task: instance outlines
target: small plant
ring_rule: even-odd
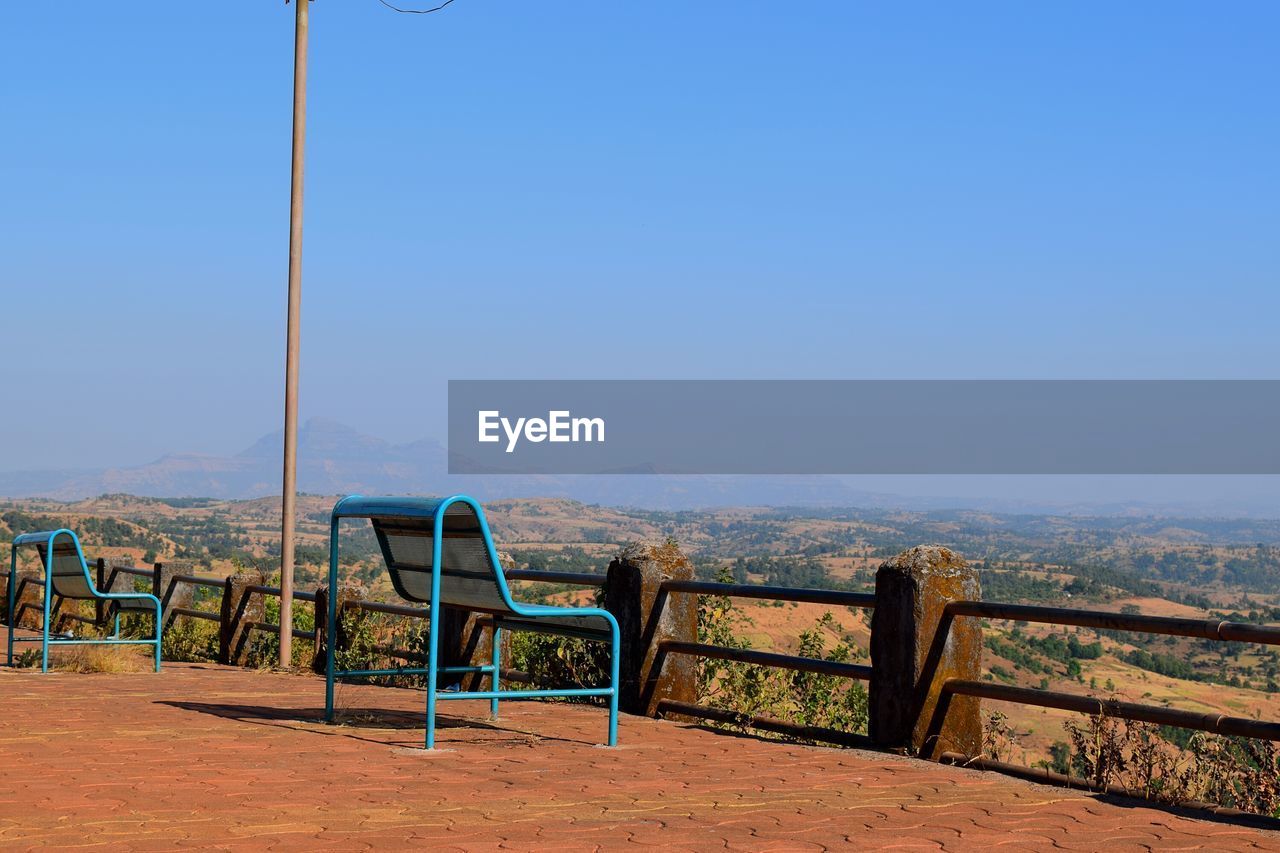
[[[791,694],[798,707],[799,721],[806,725],[822,727],[851,732],[865,731],[868,717],[867,695],[861,684],[836,676],[816,673],[796,672],[791,674]],[[827,612],[818,620],[817,625],[801,633],[798,655],[840,663],[850,663],[853,654],[851,648],[843,643],[838,644],[830,653],[826,652],[822,629],[835,630],[836,624],[831,612]]]
[[[1280,818],[1280,749],[1273,742],[1203,733],[1187,735],[1181,730],[1169,730],[1152,724],[1115,718],[1101,714],[1091,716],[1086,724],[1069,721],[1063,725],[1071,740],[1069,763],[1072,772],[1097,786],[1120,785],[1137,796],[1172,804],[1197,801]],[[1058,769],[1061,757],[1055,748],[1053,769]]]
[[[532,689],[584,688],[607,687],[609,682],[610,648],[607,643],[558,636],[524,632],[508,633],[509,648],[504,655],[504,666],[529,673],[531,681],[527,686]],[[602,607],[603,590],[596,589],[593,606]],[[596,697],[583,697],[561,701],[594,702],[603,701]],[[522,685],[508,685],[513,689],[519,689]],[[654,548],[652,552],[656,555],[662,548]],[[674,547],[670,540],[665,547]]]
[[[736,662],[704,659],[699,661],[698,679],[700,700],[714,707],[735,712],[739,722],[727,726],[736,729],[748,729],[750,718],[757,716],[772,717],[797,724],[854,733],[865,732],[867,721],[867,694],[862,685],[845,678],[817,673],[799,672]],[[746,649],[751,647],[745,633],[754,622],[725,596],[703,596],[699,607],[698,626],[700,642],[729,648]],[[824,633],[838,628],[832,615],[827,613],[799,636],[798,656],[844,663],[853,659],[854,651],[842,642],[828,653]],[[723,566],[718,573],[719,582],[732,582],[732,569]]]
[[[1017,743],[1017,736],[1007,716],[999,711],[993,710],[988,715],[983,728],[983,752],[985,756],[997,761],[1007,761],[1011,756],[1013,750]]]
[[[382,635],[390,633],[382,619],[372,613],[348,608],[339,615],[344,641],[335,651],[335,669],[344,670],[391,668],[386,656],[378,649],[385,644],[380,642]],[[399,681],[401,685],[407,682]]]
[[[1067,721],[1064,726],[1072,745],[1072,768],[1076,774],[1099,786],[1104,786],[1113,781],[1124,766],[1125,759],[1117,720],[1103,714],[1090,716],[1087,725],[1082,725],[1073,720]]]
[[[527,672],[533,678],[530,687],[551,689],[562,688],[591,688],[608,686],[609,646],[604,643],[532,633],[519,632],[511,635],[509,654],[512,667]]]
[[[1192,738],[1191,750],[1199,783],[1199,799],[1225,806],[1273,817],[1280,817],[1280,750],[1274,742],[1204,734]]]
[[[261,669],[275,667],[278,663],[280,646],[278,632],[254,630],[251,634],[246,662],[248,666]],[[291,646],[291,666],[296,668],[309,666],[314,653],[314,643],[304,639],[296,638]],[[294,607],[292,611],[293,629],[314,633],[314,616],[310,608]],[[279,624],[280,612],[280,601],[278,597],[265,597],[264,606],[264,621],[274,624]]]

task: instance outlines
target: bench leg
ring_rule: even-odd
[[[43,606],[42,647],[42,673],[47,673],[48,669],[49,649],[49,640],[51,613],[52,586],[51,582],[52,572],[52,550],[50,546],[45,572],[46,576],[45,591]]]
[[[426,692],[426,721],[425,744],[426,750],[434,749],[435,739],[436,701],[438,670],[438,646],[440,609],[439,600],[439,577],[438,570],[433,574],[432,597],[430,609],[430,621],[428,629],[429,642],[428,655],[428,666]],[[438,568],[438,557],[436,563]]]
[[[335,646],[337,634],[337,621],[339,617],[337,602],[339,598],[337,584],[339,560],[339,519],[331,516],[330,533],[328,583],[324,597],[325,609],[325,668],[326,679],[324,721],[332,723],[334,719],[335,677]],[[320,606],[319,596],[316,602],[316,608]],[[320,614],[316,612],[316,620],[318,623]],[[230,595],[230,586],[224,596]]]
[[[500,627],[495,623],[492,634],[492,646],[491,663],[493,668],[492,675],[492,690],[496,693],[500,688],[501,631]],[[499,714],[499,700],[495,695],[490,701],[491,718],[497,721]]]
[[[154,671],[158,673],[161,669],[163,623],[162,606],[158,601],[156,607],[155,638],[154,661]]]
[[[11,550],[11,565],[8,576],[7,593],[7,616],[8,630],[7,653],[7,665],[13,667],[14,630],[16,621],[15,609],[16,605],[16,592],[15,588],[16,568],[16,547]]]
[[[616,622],[611,624],[612,630],[611,657],[611,692],[609,696],[609,714],[608,747],[616,746],[619,696],[619,675],[620,631]]]

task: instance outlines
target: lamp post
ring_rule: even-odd
[[[302,241],[303,231],[303,195],[308,17],[310,0],[296,0],[292,142],[286,364],[281,543],[281,587],[279,629],[279,667],[291,667],[293,578],[295,549],[296,483]]]

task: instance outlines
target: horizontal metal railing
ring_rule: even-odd
[[[184,574],[173,576],[167,579],[170,585],[181,584],[213,589],[225,590],[228,578],[204,575]],[[167,606],[165,612],[167,617],[184,617],[221,622],[221,613],[182,606]],[[144,569],[132,566],[111,565],[109,577],[104,579],[104,589],[111,590],[116,574],[156,579],[156,569]],[[248,593],[279,597],[283,591],[278,587],[263,585],[250,585],[245,588]],[[247,623],[251,630],[278,632],[279,626],[270,622],[259,621]],[[294,600],[314,603],[317,597],[315,593],[296,591],[291,595]],[[314,641],[314,632],[301,629],[293,629],[293,636]],[[100,620],[84,617],[67,617],[95,623]]]
[[[867,665],[852,664],[821,659],[775,653],[752,649],[743,649],[680,641],[664,641],[659,644],[659,653],[682,654],[709,659],[728,661],[864,680],[871,680],[871,667]]]
[[[871,680],[871,666],[801,656],[699,643],[667,640],[659,643],[657,653],[659,657],[669,654],[685,655],[710,660],[726,661],[861,680]],[[817,604],[866,609],[875,608],[875,594],[849,591],[689,580],[666,580],[659,588],[660,596],[677,593]],[[832,729],[800,725],[765,716],[750,716],[727,710],[694,703],[661,700],[656,707],[660,715],[669,714],[748,726],[758,730],[840,745],[868,746],[867,736]]]
[[[942,690],[947,694],[971,696],[993,700],[1074,711],[1091,715],[1125,719],[1203,731],[1224,735],[1280,741],[1280,724],[1213,713],[1203,713],[1110,699],[969,680],[951,679],[944,683]]]
[[[169,579],[171,584],[182,583],[200,587],[221,589],[225,587],[225,579],[211,576],[189,575],[175,575]],[[168,618],[180,616],[217,622],[221,621],[220,613],[179,606],[166,607],[165,614]]]
[[[582,572],[565,572],[542,570],[516,569],[508,569],[503,571],[506,579],[536,582],[603,587],[606,581],[606,575]]]
[[[221,621],[220,614],[209,611],[205,611],[192,608],[178,607],[169,607],[164,614],[167,616],[183,616],[217,622]]]
[[[1214,713],[1201,713],[1158,706],[1049,690],[1018,687],[968,679],[949,679],[942,683],[939,699],[926,733],[926,758],[934,751],[952,696],[964,696],[1072,711],[1087,714],[1171,726],[1223,735],[1280,741],[1280,724]],[[1280,627],[1222,620],[1156,616],[979,601],[958,601],[947,604],[929,656],[936,658],[955,617],[970,617],[1203,639],[1222,642],[1248,642],[1280,646]]]
[[[1148,633],[1226,641],[1253,642],[1280,646],[1280,627],[1210,619],[1206,620],[1183,617],[1163,617],[1027,605],[1008,604],[992,602],[958,601],[947,605],[944,612],[949,617],[964,616]]]
[[[850,591],[744,584],[686,580],[668,580],[661,585],[661,591],[694,593],[730,597],[773,600],[802,603],[812,603],[870,609],[875,608],[875,594]]]
[[[209,576],[187,575],[180,575],[170,578],[171,582],[175,582],[186,583],[192,585],[216,588],[222,588],[225,584],[225,578],[220,578]]]
[[[279,634],[281,625],[263,621],[253,621],[247,623],[250,629],[263,631],[275,634]],[[293,637],[311,641],[315,639],[315,631],[293,628],[291,631]]]
[[[344,603],[348,609],[356,609],[364,611],[403,616],[413,618],[429,618],[430,614],[429,608],[415,607],[407,605],[400,605],[363,600],[351,600]]]
[[[136,567],[118,566],[112,566],[113,573],[126,574],[147,577],[149,578],[154,576],[154,570],[141,569]]]
[[[274,587],[262,585],[249,585],[244,588],[246,592],[266,595],[278,598],[282,596],[282,590],[278,587]],[[316,594],[299,591],[293,591],[291,596],[293,600],[305,601],[314,603],[317,598]]]

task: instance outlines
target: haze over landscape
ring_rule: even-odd
[[[486,500],[519,497],[564,497],[595,504],[670,509],[728,506],[851,506],[917,509],[965,508],[997,511],[1097,515],[1131,515],[1280,517],[1280,483],[1276,477],[1005,476],[1001,477],[677,476],[630,475],[626,476],[485,476],[448,474],[446,448],[429,438],[398,445],[363,433],[335,421],[313,417],[299,431],[299,489],[314,494],[441,494],[463,491]],[[267,435],[232,456],[175,451],[144,465],[93,468],[0,471],[0,496],[78,500],[104,494],[122,493],[150,497],[201,497],[243,499],[278,494],[282,437],[278,431]]]

